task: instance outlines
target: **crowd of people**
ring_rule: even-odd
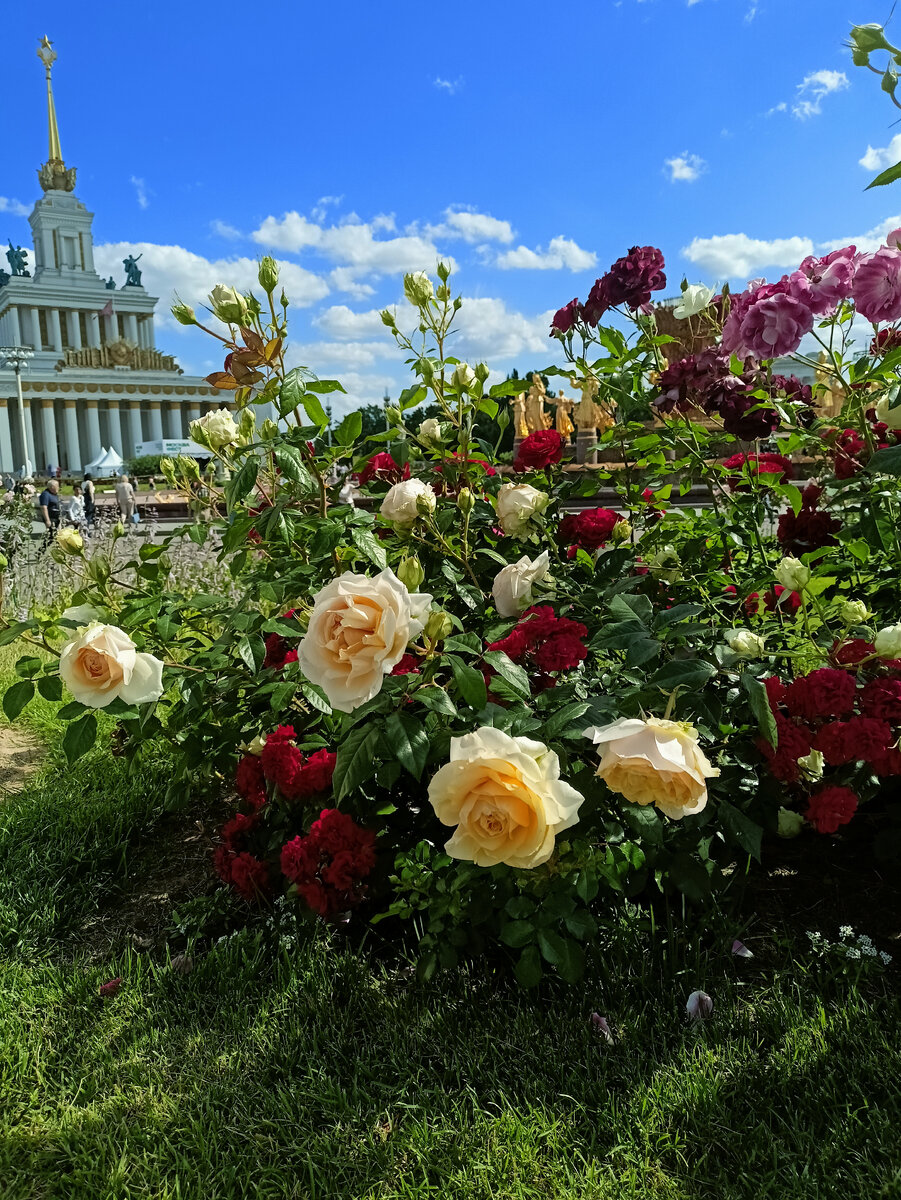
[[[8,477],[3,481],[3,503],[21,502],[35,505],[35,519],[44,525],[46,533],[46,542],[48,546],[63,524],[89,535],[96,525],[98,517],[97,493],[92,474],[88,471],[81,482],[73,483],[71,496],[62,496],[59,478],[51,474],[40,493],[33,479]],[[115,478],[115,506],[119,519],[128,525],[140,523],[140,517],[134,485],[125,472]]]

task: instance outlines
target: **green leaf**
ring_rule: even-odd
[[[485,707],[487,700],[487,690],[483,675],[481,671],[465,663],[462,659],[455,655],[448,655],[456,685],[463,699],[469,706],[478,711]]]
[[[97,728],[97,716],[92,710],[82,717],[68,725],[63,738],[62,746],[68,762],[71,765],[91,748],[96,740]]]
[[[529,897],[521,895],[511,896],[504,906],[505,913],[514,920],[524,920],[534,914],[536,906],[534,901]]]
[[[261,638],[257,637],[250,638],[245,636],[240,638],[237,649],[240,656],[249,669],[255,674],[259,672],[265,657],[265,646]]]
[[[871,456],[866,465],[865,470],[869,472],[897,475],[901,474],[901,444],[878,450]]]
[[[230,509],[243,500],[251,491],[256,483],[259,467],[259,460],[252,454],[246,458],[237,472],[225,485],[225,492],[227,503]]]
[[[452,718],[457,717],[457,709],[453,701],[444,689],[434,685],[429,685],[416,691],[415,699],[420,702],[427,708],[433,711]]]
[[[389,747],[402,766],[418,781],[421,777],[429,754],[430,742],[423,726],[419,721],[403,714],[393,713],[388,717],[385,727],[386,740]]]
[[[538,949],[533,945],[528,945],[523,951],[514,968],[514,972],[520,985],[526,988],[532,988],[538,985],[543,973]]]
[[[332,712],[332,707],[320,690],[307,683],[301,683],[301,692],[311,707],[329,716]]]
[[[609,612],[619,620],[627,620],[636,619],[645,624],[649,622],[653,614],[653,607],[650,600],[645,595],[617,595],[612,598],[609,605]]]
[[[278,407],[280,416],[284,416],[293,411],[302,403],[304,394],[306,390],[306,385],[301,368],[295,368],[286,374],[280,389]]]
[[[69,721],[81,715],[85,711],[85,707],[80,701],[72,701],[57,710],[56,717],[62,720]]]
[[[346,394],[346,390],[340,382],[336,380],[328,380],[315,379],[311,380],[307,380],[306,387],[307,393],[330,394],[328,393],[339,392]]]
[[[273,455],[275,462],[283,477],[294,482],[304,483],[312,486],[313,480],[303,461],[300,451],[295,447],[288,444],[282,444],[275,448]]]
[[[35,690],[34,683],[30,680],[21,680],[8,688],[4,694],[2,704],[3,710],[8,720],[14,721],[33,697]]]
[[[657,619],[657,626],[661,628],[671,626],[705,611],[704,606],[696,603],[685,603],[676,605],[669,609],[661,611]]]
[[[578,720],[590,707],[587,702],[576,701],[566,705],[550,716],[544,725],[544,735],[548,740],[558,736],[567,737],[581,737],[584,729],[584,723]]]
[[[558,973],[565,982],[576,985],[583,976],[585,969],[585,954],[581,945],[571,939],[562,939],[563,945],[563,951],[561,959],[555,964]]]
[[[37,687],[41,696],[51,702],[59,702],[62,697],[62,683],[58,675],[48,675],[42,677],[37,680]]]
[[[565,925],[572,936],[583,941],[595,936],[597,929],[597,922],[590,912],[584,909],[578,909],[565,918]]]
[[[361,724],[351,730],[338,748],[333,783],[335,798],[339,800],[353,792],[361,783],[372,775],[375,767],[374,752],[381,733],[378,728]]]
[[[716,668],[711,664],[703,660],[674,660],[660,668],[649,679],[649,685],[669,692],[678,687],[690,687],[695,688],[703,684],[716,674]]]
[[[345,417],[334,432],[334,439],[339,445],[346,446],[352,445],[360,437],[362,430],[362,413],[358,410],[354,410]]]
[[[762,827],[748,817],[736,807],[726,800],[720,799],[718,806],[718,813],[725,829],[739,846],[758,861],[761,855]]]
[[[539,929],[537,933],[538,946],[544,959],[552,966],[557,966],[566,958],[566,949],[564,937],[551,930]]]
[[[527,920],[512,920],[504,924],[499,935],[501,941],[512,948],[516,949],[521,948],[534,940],[535,928],[532,922]]]
[[[744,672],[741,677],[741,683],[748,695],[750,706],[758,723],[758,727],[761,734],[770,745],[776,748],[778,743],[777,725],[770,706],[765,686],[756,678],[748,672]]]
[[[688,853],[681,853],[674,856],[669,866],[669,879],[688,899],[699,903],[708,899],[711,893],[711,883],[709,875],[703,865]]]
[[[887,185],[894,182],[901,178],[901,161],[881,173],[871,181],[865,190],[869,190],[874,187]]]
[[[484,659],[515,691],[524,697],[531,697],[531,688],[528,673],[520,666],[512,662],[503,651],[489,651],[484,655]]]
[[[658,656],[662,649],[661,644],[651,639],[643,638],[633,642],[628,648],[626,655],[626,665],[632,667],[641,666]]]
[[[36,627],[37,622],[33,620],[14,623],[4,630],[0,631],[0,647],[10,644],[18,639],[20,635]]]
[[[596,898],[599,890],[599,885],[596,874],[590,869],[583,869],[579,871],[576,881],[576,893],[581,900],[585,903],[589,903]]]
[[[352,529],[352,539],[358,550],[381,570],[387,568],[387,556],[384,548],[369,528],[357,526]]]

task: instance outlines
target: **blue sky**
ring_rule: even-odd
[[[405,367],[377,318],[378,308],[396,303],[405,318],[400,279],[405,269],[433,269],[439,253],[457,263],[456,284],[466,295],[458,353],[504,372],[550,363],[554,346],[546,337],[549,313],[576,295],[584,298],[597,275],[632,244],[655,243],[665,254],[671,294],[684,274],[693,282],[781,275],[809,251],[851,239],[864,246],[901,222],[901,187],[863,191],[877,169],[901,158],[894,111],[875,77],[853,67],[842,44],[852,23],[885,18],[879,5],[854,9],[844,0],[594,0],[568,7],[526,0],[460,0],[452,6],[368,2],[231,9],[203,1],[126,6],[101,0],[88,7],[46,0],[40,6],[18,5],[4,16],[5,95],[15,97],[15,119],[6,121],[0,184],[0,235],[28,243],[27,213],[38,194],[35,170],[46,157],[46,119],[37,42],[46,31],[59,54],[54,80],[64,157],[78,168],[78,195],[94,213],[98,267],[121,278],[124,253],[141,250],[147,287],[161,297],[158,344],[200,373],[218,368],[205,338],[164,318],[173,289],[195,304],[216,280],[249,286],[254,258],[269,251],[281,260],[294,308],[294,360],[344,380],[353,403],[377,399],[405,382]]]

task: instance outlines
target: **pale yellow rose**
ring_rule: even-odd
[[[646,719],[621,719],[609,725],[585,730],[585,735],[600,747],[601,760],[596,773],[611,790],[642,806],[652,804],[674,820],[701,812],[708,802],[706,779],[720,776],[719,769],[713,768],[699,746],[696,732],[690,725],[657,718]]]
[[[518,617],[533,603],[532,594],[532,584],[546,577],[549,569],[549,552],[545,551],[534,560],[524,556],[515,563],[503,567],[496,576],[493,583],[492,592],[497,613],[503,617]]]
[[[80,555],[83,551],[84,547],[84,543],[81,535],[77,529],[70,527],[60,529],[56,536],[56,543],[65,554],[75,556]]]
[[[549,503],[549,495],[527,484],[519,484],[505,483],[500,487],[497,498],[497,513],[499,524],[506,535],[520,538],[530,535],[529,522],[532,517],[543,512]]]
[[[315,595],[307,631],[298,648],[298,662],[307,679],[324,689],[332,708],[349,713],[374,697],[381,689],[384,678],[399,662],[409,643],[422,633],[432,597],[426,594],[411,594],[389,568],[372,577],[346,572]]]
[[[139,704],[158,700],[163,693],[162,678],[163,663],[150,654],[137,652],[133,641],[124,631],[115,626],[95,623],[78,630],[75,637],[64,646],[60,656],[59,673],[62,681],[77,701],[93,708],[105,708],[117,697],[129,704]]]
[[[189,430],[191,438],[199,444],[217,450],[236,441],[238,434],[238,427],[229,410],[224,407],[217,410],[212,410],[190,423]]]
[[[412,478],[394,484],[385,495],[380,507],[380,516],[400,526],[412,526],[419,516],[434,512],[436,505],[436,496],[432,487],[420,479]]]
[[[483,727],[460,738],[451,739],[450,761],[437,772],[429,786],[428,797],[441,823],[457,827],[444,848],[449,856],[484,866],[505,865],[529,870],[547,861],[553,853],[557,835],[578,822],[578,810],[585,797],[560,778],[559,758],[545,744],[523,737],[513,737],[493,727]]]

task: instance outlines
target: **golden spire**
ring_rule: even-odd
[[[58,190],[73,191],[75,184],[75,169],[66,169],[62,156],[52,86],[51,71],[57,56],[48,37],[44,35],[36,53],[44,65],[46,74],[48,112],[49,152],[48,162],[38,171],[40,184],[44,190]]]

